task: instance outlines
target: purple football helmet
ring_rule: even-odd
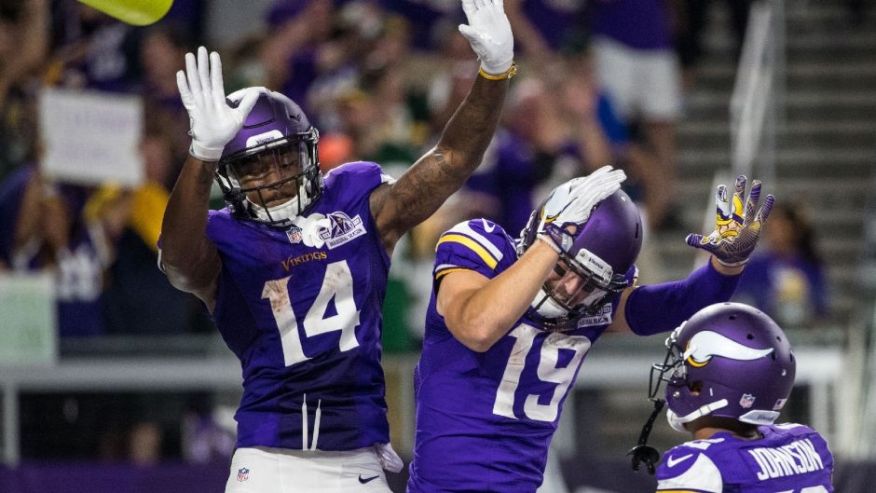
[[[656,396],[661,382],[666,381],[667,418],[674,430],[685,432],[684,425],[702,416],[724,417],[755,425],[771,425],[778,417],[792,389],[795,377],[796,362],[788,340],[780,327],[766,314],[748,305],[728,302],[711,305],[702,309],[671,333],[665,342],[668,350],[662,365],[654,365],[651,376],[650,397]]]
[[[261,93],[239,132],[226,144],[217,169],[217,179],[226,201],[238,217],[281,227],[288,226],[294,218],[302,213],[322,194],[322,184],[317,153],[318,132],[311,124],[299,106],[286,96],[263,88],[257,88]],[[228,95],[230,106],[239,104],[247,88]]]
[[[597,313],[611,298],[629,285],[625,275],[633,267],[642,245],[643,236],[641,216],[637,207],[625,192],[619,190],[595,206],[587,220],[578,226],[567,249],[561,251],[559,260],[531,305],[529,312],[530,316],[542,322],[548,330],[557,331],[574,330],[580,318]],[[544,201],[531,215],[518,244],[520,255],[535,242],[544,212]]]

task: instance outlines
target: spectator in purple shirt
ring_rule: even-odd
[[[27,272],[48,270],[54,274],[58,314],[59,333],[61,337],[78,337],[100,335],[105,331],[102,298],[104,274],[113,257],[113,240],[121,230],[128,213],[126,196],[117,196],[100,202],[89,202],[94,197],[89,190],[78,186],[55,184],[44,179],[36,166],[27,166],[13,173],[0,186],[0,253],[0,258],[12,271]]]
[[[129,92],[136,89],[139,68],[136,64],[140,31],[132,26],[118,21],[92,8],[80,3],[71,3],[60,8],[53,12],[57,22],[63,26],[56,31],[59,45],[53,54],[52,66],[49,71],[49,81],[64,86],[114,92]]]
[[[326,52],[331,45],[324,43],[330,38],[335,10],[332,0],[318,0],[307,2],[296,0],[277,0],[269,11],[266,19],[269,26],[269,33],[261,47],[259,57],[265,73],[264,86],[282,88],[281,92],[296,101],[302,102],[306,111],[306,93],[319,74],[321,63],[325,63]]]

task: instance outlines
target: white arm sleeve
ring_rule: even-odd
[[[657,491],[686,491],[691,490],[699,492],[718,493],[723,493],[723,482],[720,470],[716,466],[713,461],[704,454],[699,453],[693,465],[687,469],[681,468],[684,472],[676,476],[662,479],[658,482]],[[669,461],[683,459],[683,457],[673,457],[668,454],[665,460]]]

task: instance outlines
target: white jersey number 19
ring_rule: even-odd
[[[523,411],[527,418],[538,421],[552,422],[557,418],[559,404],[571,384],[580,364],[591,345],[591,341],[585,336],[576,336],[557,333],[551,333],[546,337],[541,346],[537,374],[540,381],[556,383],[550,402],[545,405],[539,404],[539,394],[528,394],[524,402]],[[521,324],[508,334],[516,339],[497,391],[493,409],[494,414],[514,419],[519,418],[514,413],[514,405],[515,395],[526,360],[536,337],[541,331],[529,325]],[[568,364],[561,368],[557,367],[560,349],[573,350],[574,354]]]

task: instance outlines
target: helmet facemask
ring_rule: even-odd
[[[704,383],[700,381],[688,381],[688,371],[685,361],[688,357],[688,348],[683,348],[679,342],[679,335],[684,326],[684,322],[682,325],[675,329],[665,341],[667,351],[662,364],[653,364],[650,372],[649,391],[649,400],[653,401],[660,400],[657,396],[662,383],[666,382],[667,388],[666,392],[668,401],[670,394],[677,396],[681,393],[697,396],[703,389]],[[667,421],[674,430],[680,432],[685,432],[684,424],[702,416],[708,415],[713,411],[726,407],[727,401],[722,399],[707,403],[688,416],[678,417],[671,408],[667,408]]]
[[[290,226],[293,219],[304,212],[321,194],[321,184],[316,147],[318,136],[317,130],[311,126],[309,131],[283,138],[278,132],[277,138],[222,158],[217,169],[217,180],[227,200],[237,216],[278,227]]]
[[[587,219],[580,224],[570,223],[553,230],[561,236],[558,262],[532,302],[529,315],[550,331],[567,331],[576,329],[585,317],[598,315],[613,298],[630,285],[627,275],[634,266],[642,241],[641,219],[638,209],[624,192],[618,191],[595,206]],[[545,201],[531,213],[526,227],[522,231],[517,246],[517,255],[522,255],[536,240],[544,222]]]
[[[676,386],[685,381],[686,375],[686,368],[684,365],[684,349],[678,343],[678,335],[685,324],[677,328],[666,338],[665,343],[667,351],[662,364],[657,363],[653,364],[650,371],[649,390],[649,399],[653,400],[657,398],[661,386],[663,382]]]
[[[597,314],[613,295],[620,293],[628,284],[624,276],[614,274],[610,265],[586,249],[580,249],[574,258],[567,252],[562,252],[558,261],[531,305],[549,330],[571,330],[576,328],[578,319],[587,316]]]

